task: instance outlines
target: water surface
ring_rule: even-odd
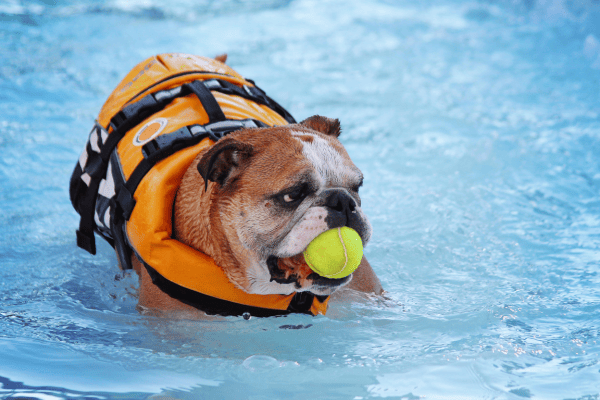
[[[69,399],[73,398],[146,399],[159,393],[174,398],[254,399],[487,398],[596,399],[600,394],[600,249],[600,5],[594,1],[541,0],[471,1],[233,1],[64,1],[8,1],[0,3],[0,376],[0,398]],[[153,54],[176,51],[209,56],[227,52],[230,66],[259,85],[300,120],[317,113],[342,120],[342,141],[364,174],[363,207],[374,227],[374,237],[365,252],[387,291],[388,301],[372,299],[332,305],[327,316],[243,319],[230,317],[207,321],[172,320],[142,315],[136,310],[137,277],[118,271],[113,250],[103,242],[94,258],[76,247],[74,231],[79,221],[68,200],[68,180],[92,123],[108,94],[134,65]]]

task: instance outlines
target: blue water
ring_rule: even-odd
[[[424,398],[429,399],[599,399],[600,389],[600,3],[591,0],[387,1],[380,0],[298,1],[96,1],[0,0],[0,399],[318,399]],[[327,316],[243,319],[230,317],[204,321],[174,320],[143,315],[136,310],[137,277],[119,271],[112,248],[102,242],[96,258],[75,247],[74,231],[79,223],[68,197],[68,179],[99,109],[112,89],[134,65],[153,54],[176,51],[211,56],[227,51],[230,65],[256,82],[300,120],[317,113],[342,120],[341,140],[366,177],[362,193],[364,208],[374,227],[373,239],[364,251],[384,285],[389,300],[355,297],[331,306]]]

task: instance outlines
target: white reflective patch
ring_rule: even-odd
[[[112,198],[115,194],[114,180],[112,174],[112,169],[109,163],[106,179],[102,179],[100,183],[98,193],[104,197],[108,198]]]
[[[98,191],[98,193],[104,197],[109,198],[113,197],[115,195],[114,188],[110,183],[103,179],[100,183]]]
[[[90,185],[91,179],[90,175],[86,173],[85,173],[83,174],[82,174],[81,178],[86,184],[88,186]]]
[[[91,133],[90,135],[90,139],[89,139],[92,150],[98,153],[100,153],[100,149],[98,145],[98,139],[97,130],[94,128]]]
[[[110,213],[111,207],[108,207],[105,213],[104,218],[104,225],[105,227],[110,229],[111,222],[110,217]]]
[[[103,144],[105,143],[108,137],[108,132],[103,128],[100,129],[101,135],[101,139]]]
[[[144,125],[136,134],[133,140],[133,146],[142,146],[152,140],[162,132],[169,121],[165,118],[155,118]],[[157,124],[159,126],[150,127]],[[150,132],[145,132],[147,128]],[[144,137],[141,135],[145,133]]]
[[[168,90],[161,91],[154,94],[154,98],[158,101],[162,100],[163,98],[176,96],[177,95],[181,92],[182,87],[178,85],[178,87]]]
[[[88,156],[87,151],[84,147],[84,149],[79,158],[79,163],[81,167],[82,171],[85,167],[86,162],[87,163]]]

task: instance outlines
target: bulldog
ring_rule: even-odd
[[[339,120],[320,116],[313,116],[297,124],[266,128],[244,129],[231,133],[211,147],[200,152],[186,171],[176,196],[173,214],[173,237],[183,243],[209,256],[222,268],[230,282],[248,294],[290,294],[294,292],[310,292],[316,295],[327,296],[349,289],[366,293],[381,294],[383,289],[371,266],[364,257],[354,273],[342,279],[328,279],[312,271],[305,262],[302,253],[315,237],[330,229],[347,226],[358,232],[365,246],[370,241],[372,228],[361,207],[359,189],[363,183],[363,174],[354,164],[338,138],[341,132]],[[140,261],[133,254],[132,263],[140,277],[139,304],[142,308],[169,311],[180,310],[196,312],[195,308],[171,297],[157,287]]]

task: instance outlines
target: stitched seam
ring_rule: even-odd
[[[344,250],[345,259],[345,263],[344,264],[340,270],[334,273],[327,275],[323,275],[328,278],[329,278],[336,275],[340,273],[346,268],[348,261],[347,249],[341,233],[341,228],[338,228],[338,234],[339,238]]]

